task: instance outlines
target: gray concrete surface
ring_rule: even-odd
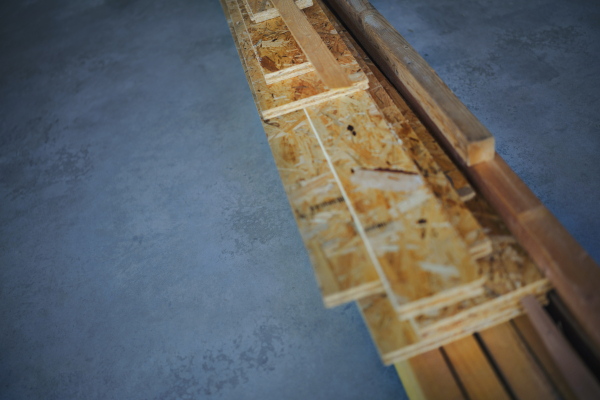
[[[393,369],[382,367],[354,305],[325,310],[276,170],[223,14],[217,1],[171,0],[4,0],[0,5],[0,399],[403,399],[405,393]],[[558,1],[509,3],[498,1],[374,2],[402,32],[497,137],[499,151],[597,260],[600,256],[598,246],[599,167],[594,158],[599,149],[597,74],[600,16],[597,5]]]

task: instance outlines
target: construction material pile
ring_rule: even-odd
[[[534,294],[542,300],[551,286],[487,202],[477,195],[394,89],[343,29],[332,14],[316,0],[271,0],[221,0],[266,132],[275,161],[309,255],[327,308],[356,301],[385,365],[397,362],[514,318],[523,312],[519,302],[525,295]]]

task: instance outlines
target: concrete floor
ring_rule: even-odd
[[[4,0],[0,6],[0,372],[0,399],[368,399],[401,399],[406,397],[393,368],[383,368],[354,304],[326,311],[279,179],[219,1],[170,0]],[[497,136],[498,150],[594,257],[600,260],[600,215],[599,114],[600,9],[596,3],[565,1],[390,1],[372,1],[426,58],[455,92]]]

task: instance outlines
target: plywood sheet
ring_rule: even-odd
[[[328,89],[315,72],[311,72],[280,82],[275,83],[271,85],[267,85],[245,24],[249,19],[244,17],[246,11],[244,7],[240,8],[236,0],[227,0],[227,4],[240,47],[247,67],[248,74],[255,89],[261,115],[264,119],[268,119],[320,103],[329,99],[336,98],[368,88],[368,80],[356,62],[342,65],[344,72],[353,83],[350,88],[336,89]]]
[[[244,0],[244,4],[253,22],[260,22],[275,18],[279,16],[279,12],[277,10],[269,0]],[[313,3],[312,0],[295,0],[295,4],[301,9],[312,6]]]

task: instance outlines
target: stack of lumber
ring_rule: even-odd
[[[410,110],[403,100],[327,9],[317,0],[296,5],[290,0],[271,0],[265,8],[264,2],[249,0],[222,0],[222,4],[285,189],[314,269],[326,306],[331,307],[356,300],[384,364],[396,363],[505,322],[524,313],[519,301],[529,294],[543,302],[551,285],[508,229],[494,209],[475,191]],[[480,150],[494,141],[481,137],[473,148]],[[467,154],[482,155],[470,147],[460,144]],[[267,9],[271,11],[268,17],[257,17]]]

